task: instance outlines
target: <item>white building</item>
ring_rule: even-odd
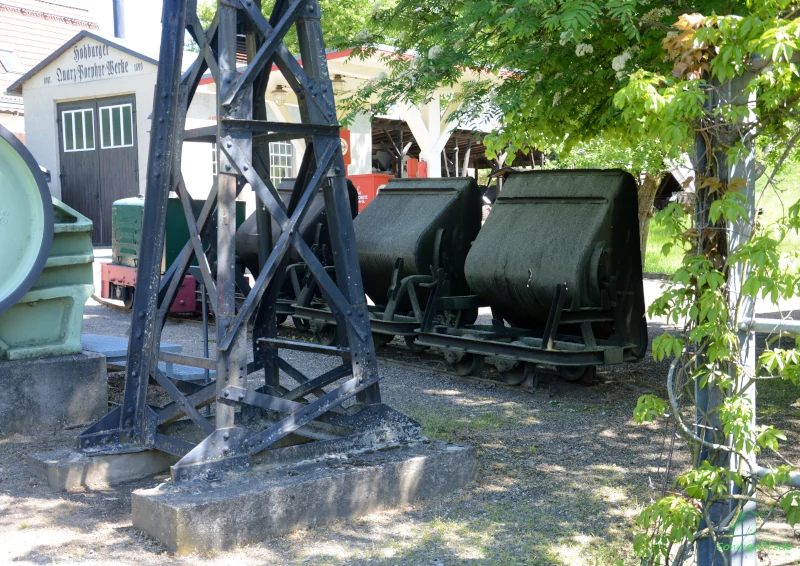
[[[69,39],[9,86],[7,95],[21,97],[24,103],[24,131],[26,144],[40,164],[51,171],[51,193],[93,220],[95,227],[93,238],[96,244],[107,245],[112,241],[111,206],[115,200],[144,194],[149,145],[149,134],[158,60],[125,46],[127,42],[105,38],[85,29]],[[448,93],[442,90],[422,107],[404,106],[391,117],[358,116],[343,136],[348,139],[349,174],[362,194],[359,200],[363,206],[389,176],[432,176],[472,174],[477,167],[495,167],[484,159],[482,145],[469,130],[458,130],[451,118],[455,107],[443,108],[439,98]],[[378,54],[363,61],[350,57],[351,51],[328,53],[328,64],[335,91],[348,92],[389,70]],[[211,143],[184,143],[181,170],[192,198],[206,198],[216,172],[216,149]],[[285,122],[300,122],[298,103],[280,72],[271,73],[266,96],[269,120]],[[216,125],[216,86],[209,73],[201,81],[187,115],[186,129]],[[270,171],[274,182],[296,175],[305,144],[303,140],[270,144]],[[186,70],[197,54],[185,52],[183,66]],[[245,198],[252,203],[253,191],[244,191]]]

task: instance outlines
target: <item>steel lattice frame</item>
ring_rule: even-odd
[[[214,476],[248,466],[252,457],[279,442],[331,439],[349,434],[341,404],[355,395],[360,407],[379,405],[378,371],[354,239],[333,91],[329,80],[317,0],[277,0],[269,21],[262,15],[259,0],[219,0],[214,22],[204,31],[196,14],[196,0],[164,0],[162,38],[153,116],[141,246],[123,403],[79,435],[79,448],[88,454],[119,453],[156,449],[183,457],[171,470],[175,482]],[[277,339],[275,308],[291,245],[303,258],[337,319],[342,346],[330,347]],[[193,260],[197,261],[216,316],[217,342],[216,360],[159,353],[160,334],[180,283]],[[235,259],[235,198],[246,183],[257,193],[260,273],[245,300],[237,310]],[[219,174],[200,214],[196,218],[180,170],[182,140],[216,141],[219,149]],[[307,145],[289,207],[283,204],[269,177],[269,142],[305,138]],[[322,186],[335,265],[335,283],[296,229],[315,193]],[[165,234],[166,208],[170,189],[176,191],[182,201],[191,239],[161,280],[160,268]],[[302,124],[268,122],[264,97],[272,65],[276,65],[298,97]],[[218,127],[184,131],[186,113],[202,75],[209,68],[216,82],[218,97]],[[216,381],[186,396],[158,369],[158,361],[174,361],[218,371]],[[338,355],[344,363],[317,377],[307,377],[279,355],[279,348]],[[169,434],[164,427],[185,416],[201,429],[205,439],[196,444]],[[199,46],[199,57],[182,76],[180,70],[186,30]],[[146,403],[151,376],[173,400],[159,409]],[[236,69],[237,27],[245,33],[248,63],[244,69]],[[282,42],[292,25],[297,27],[301,65]],[[255,391],[247,388],[246,377],[264,367],[265,383]],[[262,427],[247,428],[240,420],[249,413],[268,417]],[[254,362],[247,364],[247,324],[252,318]],[[281,370],[301,385],[289,391],[279,384]],[[214,419],[202,414],[199,408],[216,402]],[[270,223],[275,221],[283,232],[272,243]],[[216,251],[216,278],[206,249]],[[320,388],[339,381],[329,393]]]

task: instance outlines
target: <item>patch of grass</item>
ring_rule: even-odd
[[[761,226],[768,226],[785,214],[789,207],[800,199],[800,163],[796,163],[785,166],[784,171],[777,178],[777,187],[764,190],[764,186],[767,180],[765,176],[758,180],[756,194],[757,205],[761,212],[758,221]],[[665,256],[661,254],[663,246],[669,240],[666,231],[662,226],[651,220],[644,266],[644,272],[672,274],[682,262],[683,250],[678,246],[673,246],[669,254]],[[800,245],[800,234],[790,233],[780,248],[784,251],[796,250]]]
[[[758,380],[757,391],[758,396],[757,409],[757,415],[759,419],[764,418],[785,418],[787,414],[787,408],[794,406],[795,410],[798,405],[794,405],[800,400],[800,388],[788,381],[780,379]]]
[[[29,526],[29,524],[25,522],[21,523],[20,522],[19,528],[22,530],[27,529]]]
[[[679,246],[673,246],[668,255],[663,255],[662,252],[663,247],[669,240],[666,228],[653,220],[651,220],[648,237],[644,268],[644,272],[671,274],[680,266],[685,251]]]
[[[536,420],[521,415],[522,411],[516,411],[514,405],[504,407],[497,407],[491,412],[483,412],[471,414],[465,414],[464,410],[447,409],[439,408],[434,409],[419,407],[404,407],[403,411],[421,424],[423,435],[442,440],[452,440],[457,437],[476,432],[504,429],[517,427],[521,424],[534,424]]]
[[[597,406],[591,405],[574,405],[565,403],[555,400],[551,400],[550,405],[571,413],[581,413],[586,412],[597,411],[610,410],[610,407]]]

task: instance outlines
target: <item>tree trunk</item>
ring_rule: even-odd
[[[642,264],[644,266],[645,260],[650,219],[653,215],[653,206],[655,197],[659,187],[658,177],[646,172],[638,178],[638,211],[640,238],[640,245]]]

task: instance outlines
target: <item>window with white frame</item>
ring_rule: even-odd
[[[100,107],[101,145],[101,149],[107,149],[133,146],[133,127],[132,104],[122,104]]]
[[[217,148],[217,143],[211,143],[212,159],[211,157],[212,169],[212,174],[215,178],[218,173]]]
[[[277,186],[282,179],[293,177],[294,172],[293,163],[293,145],[289,142],[271,142],[269,146],[270,158],[270,176],[273,184]]]
[[[65,152],[87,151],[95,149],[95,145],[93,109],[79,109],[79,110],[62,111],[62,130],[63,148]]]

